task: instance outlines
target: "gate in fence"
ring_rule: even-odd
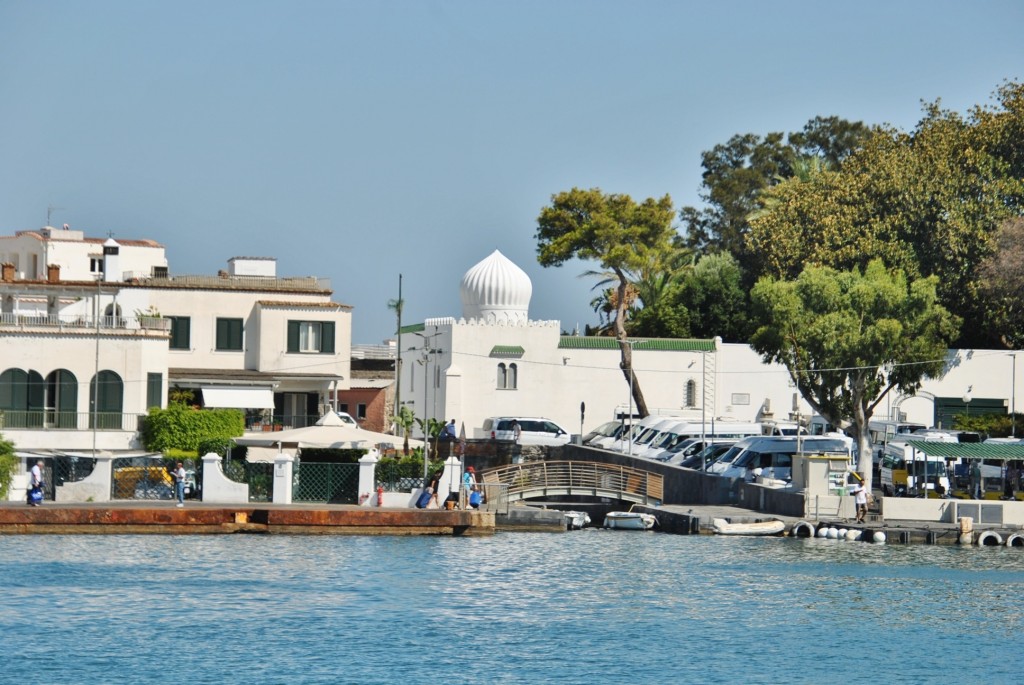
[[[351,464],[304,462],[299,461],[294,470],[292,500],[296,502],[310,502],[334,504],[358,504],[359,464]]]

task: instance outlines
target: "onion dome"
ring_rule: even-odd
[[[460,291],[463,308],[463,318],[468,319],[479,319],[490,322],[524,323],[528,321],[529,302],[532,295],[532,284],[527,274],[519,267],[503,255],[496,249],[492,254],[466,272],[461,282]]]

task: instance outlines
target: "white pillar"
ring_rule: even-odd
[[[294,455],[282,452],[277,454],[274,461],[273,492],[273,503],[278,504],[292,504],[292,498]]]
[[[359,483],[358,487],[359,499],[360,506],[377,506],[375,472],[376,466],[379,460],[377,456],[377,450],[373,449],[359,459]]]

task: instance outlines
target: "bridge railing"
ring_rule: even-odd
[[[593,462],[565,461],[539,461],[512,465],[490,470],[482,474],[484,483],[502,483],[508,485],[508,497],[518,499],[529,493],[532,497],[546,490],[554,490],[575,494],[587,494],[597,496],[617,496],[621,499],[626,499],[661,502],[664,496],[664,484],[662,475],[626,466]]]

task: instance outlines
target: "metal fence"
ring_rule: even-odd
[[[233,481],[248,484],[249,502],[272,502],[274,491],[274,464],[265,462],[250,462],[236,459],[225,462],[224,471],[227,478]]]
[[[424,477],[413,477],[403,474],[402,464],[392,461],[378,463],[375,468],[375,487],[381,486],[387,492],[409,492],[424,487]]]
[[[170,500],[175,497],[174,480],[171,473],[179,460],[147,456],[115,458],[112,463],[111,498],[117,500]],[[196,463],[194,459],[182,459],[182,463],[186,472],[185,497],[194,498],[198,495]]]
[[[336,504],[358,504],[359,464],[318,463],[314,462],[304,463],[300,461],[294,470],[292,498],[294,502],[310,502]]]

